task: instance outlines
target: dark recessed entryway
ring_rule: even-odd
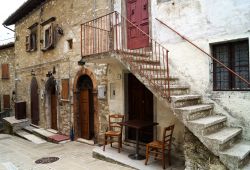
[[[127,86],[128,90],[127,95],[127,100],[126,104],[127,110],[127,115],[129,120],[137,119],[138,120],[150,121],[153,122],[153,95],[133,74],[129,73],[128,75],[127,73]],[[146,143],[152,141],[153,139],[153,127],[152,127],[141,130],[140,129],[140,134],[139,141]],[[126,139],[131,140],[135,140],[136,138],[136,133],[135,129],[129,128],[126,131]]]

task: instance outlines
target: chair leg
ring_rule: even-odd
[[[107,143],[107,136],[105,134],[104,142],[103,151],[105,151],[105,147]]]
[[[110,145],[112,148],[112,143],[113,139],[110,135]]]
[[[120,144],[121,140],[119,136],[118,138],[118,153],[120,153],[120,152],[121,142]]]
[[[153,150],[155,151],[155,155],[154,159],[156,160],[158,156],[158,149],[156,148]]]
[[[149,148],[149,147],[150,146],[146,145],[146,156],[145,165],[147,165],[149,157],[149,151],[150,153]]]
[[[168,156],[169,166],[171,166],[171,150],[168,151]]]
[[[162,166],[164,170],[165,168],[165,153],[163,149],[162,154]]]

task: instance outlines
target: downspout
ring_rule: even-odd
[[[9,30],[13,32],[16,32],[14,30],[10,28],[3,24],[4,27]]]

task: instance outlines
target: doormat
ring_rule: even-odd
[[[41,158],[35,161],[36,164],[45,164],[52,163],[59,160],[59,158],[57,157],[43,157],[45,158]]]

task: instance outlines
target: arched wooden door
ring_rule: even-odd
[[[94,120],[93,93],[93,85],[91,80],[88,76],[84,75],[85,76],[81,76],[78,81],[78,97],[79,107],[77,118],[78,135],[80,138],[89,139],[93,138],[94,136]]]
[[[31,107],[31,123],[35,125],[38,125],[39,123],[39,98],[38,89],[38,85],[37,81],[35,77],[33,77],[31,81],[31,85],[30,87],[31,91],[30,93]]]
[[[51,112],[51,128],[57,130],[57,97],[56,88],[54,84],[51,88],[51,89],[50,93],[51,92],[50,96],[51,98],[50,102]]]

